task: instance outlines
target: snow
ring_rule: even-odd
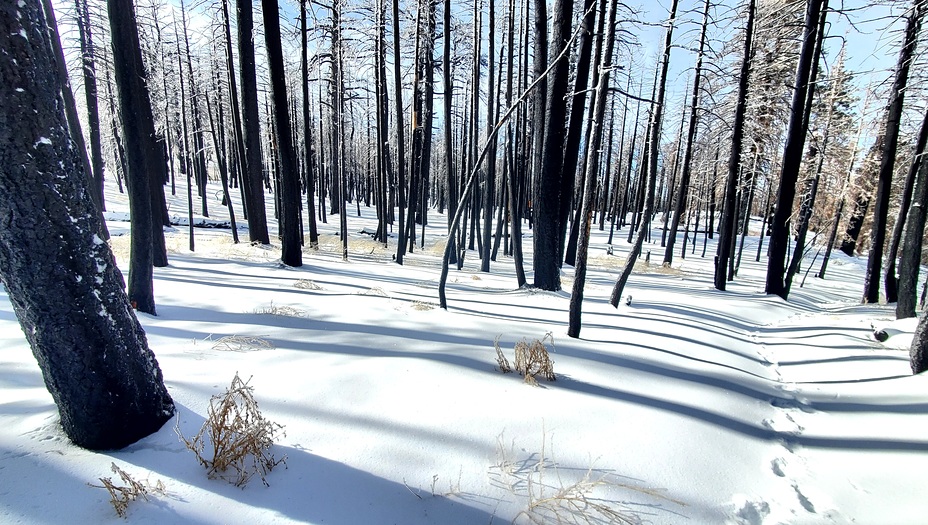
[[[605,233],[595,230],[580,340],[566,337],[568,294],[517,289],[511,259],[501,255],[489,274],[480,272],[476,255],[469,251],[464,270],[449,273],[447,312],[437,308],[438,247],[446,217],[432,215],[425,248],[408,255],[404,267],[390,261],[396,239],[385,252],[358,231],[374,229],[372,209],[357,219],[353,202],[349,207],[350,259],[342,262],[334,235],[337,219],[322,225],[322,250],[306,250],[302,269],[281,266],[278,246],[232,245],[228,229],[197,228],[196,253],[187,251],[186,229],[169,230],[170,267],[154,269],[158,317],[139,314],[179,414],[155,434],[117,452],[93,453],[71,445],[60,430],[57,413],[5,293],[0,293],[0,512],[1,523],[356,523],[457,524],[530,522],[530,511],[543,523],[554,521],[541,504],[585,477],[601,481],[588,495],[637,523],[823,524],[827,523],[924,524],[928,503],[921,491],[928,467],[928,376],[911,376],[906,354],[916,323],[895,321],[892,307],[858,304],[864,278],[860,262],[836,253],[825,281],[811,277],[785,301],[763,294],[764,265],[754,262],[757,238],[748,238],[738,279],[723,293],[712,288],[711,259],[689,254],[669,271],[654,265],[633,274],[626,291],[634,300],[613,310],[607,299],[628,245],[623,240],[606,256]],[[271,452],[287,461],[268,475],[269,488],[255,479],[244,489],[210,478],[176,436],[175,426],[189,439],[203,424],[211,395],[222,393],[237,372],[250,383],[263,414],[286,430]],[[514,343],[541,338],[551,332],[556,380],[533,387],[496,369],[495,338],[511,362]],[[117,517],[97,479],[109,475],[112,462],[137,479],[164,483],[168,493],[130,504],[127,521]],[[125,198],[108,187],[109,225],[121,270],[127,271],[128,224],[113,220],[126,213]],[[233,352],[216,344],[224,335],[260,337],[269,347]],[[660,261],[659,230],[647,248]],[[213,198],[211,221],[228,219]],[[890,339],[881,344],[872,337],[874,329],[885,329]],[[572,270],[564,268],[565,291],[570,289]],[[524,241],[530,262],[531,234]],[[178,196],[171,209],[186,208]]]

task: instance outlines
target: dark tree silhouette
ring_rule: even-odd
[[[818,29],[821,16],[827,9],[827,0],[808,0],[806,10],[802,44],[793,92],[790,117],[780,176],[779,188],[774,216],[771,222],[771,234],[766,281],[766,294],[774,294],[786,299],[788,295],[788,287],[785,281],[786,261],[789,239],[789,222],[792,212],[801,160],[808,128],[807,113],[807,100],[811,97],[814,84],[809,81],[817,67],[818,57],[816,53]]]
[[[154,190],[160,191],[167,174],[161,146],[156,139],[154,121],[145,68],[143,63],[134,7],[131,3],[114,0],[107,0],[112,42],[114,67],[126,154],[128,191],[131,217],[131,238],[128,295],[133,305],[140,311],[155,315],[155,305],[153,287],[153,243],[160,238],[163,247],[163,233],[160,222],[160,211],[154,211],[155,202],[160,202]]]
[[[552,291],[560,290],[560,266],[566,221],[561,221],[561,201],[572,197],[574,174],[562,174],[562,169],[567,121],[567,105],[565,101],[570,90],[569,63],[565,61],[558,61],[547,80],[547,95],[545,107],[544,129],[535,129],[536,133],[544,133],[542,152],[535,152],[542,155],[540,170],[536,175],[537,183],[534,201],[534,285],[540,289]],[[553,13],[554,19],[549,54],[554,55],[569,37],[573,4],[572,0],[556,0]],[[565,195],[561,176],[570,176],[570,189]]]
[[[715,262],[714,283],[716,290],[725,291],[728,279],[728,264],[732,254],[732,247],[736,231],[735,216],[736,190],[743,143],[750,60],[756,10],[754,0],[750,0],[748,7],[748,16],[745,32],[743,53],[735,116],[732,132],[732,142],[728,165],[728,171],[723,199],[723,208],[719,228],[718,250]],[[713,200],[708,219],[707,231],[712,233],[712,225],[715,214],[714,200]]]
[[[251,0],[237,0],[238,24],[238,42],[241,80],[242,116],[244,156],[241,160],[243,165],[243,186],[245,190],[245,205],[249,229],[249,237],[251,241],[266,244],[270,243],[264,202],[261,143],[257,93],[257,83],[255,59],[253,27],[253,12]]]
[[[900,51],[886,116],[886,126],[881,147],[881,157],[871,234],[871,244],[865,281],[863,302],[876,304],[879,300],[880,280],[890,198],[895,159],[898,145],[899,130],[910,67],[914,56],[922,20],[928,1],[924,0],[915,0],[908,16],[903,45]]]
[[[281,164],[280,211],[280,228],[282,251],[281,261],[287,266],[296,267],[302,266],[302,251],[299,205],[300,194],[297,161],[290,122],[289,108],[286,89],[286,81],[281,44],[281,35],[279,17],[279,8],[277,0],[262,0],[266,44],[269,64],[277,148]]]
[[[174,414],[174,405],[164,385],[161,371],[123,290],[123,280],[108,246],[98,235],[100,219],[84,178],[85,173],[77,151],[69,138],[67,120],[58,102],[64,88],[39,0],[0,4],[0,109],[0,201],[0,277],[6,287],[19,322],[42,371],[48,389],[58,407],[64,431],[75,444],[90,449],[119,449],[159,429]]]

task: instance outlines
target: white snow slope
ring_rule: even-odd
[[[158,316],[139,315],[177,406],[177,417],[160,431],[123,450],[98,454],[73,447],[60,430],[57,413],[4,292],[0,301],[0,523],[232,523],[425,524],[547,523],[762,524],[911,524],[928,522],[928,414],[928,377],[911,377],[906,353],[915,321],[896,323],[891,307],[859,305],[863,279],[860,261],[836,254],[825,281],[810,276],[801,289],[797,281],[788,303],[763,294],[763,265],[754,261],[758,238],[749,236],[738,277],[724,293],[711,286],[713,243],[701,259],[702,242],[671,270],[660,270],[659,230],[647,247],[656,263],[635,271],[625,292],[633,301],[614,310],[607,299],[627,247],[624,230],[616,236],[616,255],[606,255],[606,232],[595,231],[580,340],[565,336],[572,269],[564,266],[564,293],[517,289],[512,259],[501,254],[489,274],[479,272],[476,254],[469,251],[464,269],[449,274],[449,311],[437,308],[438,257],[446,216],[433,214],[424,249],[409,256],[404,267],[391,262],[395,239],[385,251],[357,231],[374,227],[370,208],[359,219],[350,205],[351,256],[345,263],[334,246],[337,217],[330,217],[321,251],[306,250],[303,268],[281,267],[278,246],[232,245],[229,230],[197,229],[195,253],[187,250],[186,228],[168,231],[170,266],[154,272]],[[268,488],[256,477],[244,488],[211,478],[178,438],[175,426],[189,438],[204,424],[211,396],[224,392],[236,373],[249,380],[264,416],[285,428],[271,452],[287,460],[267,476]],[[534,387],[497,369],[494,339],[512,362],[515,342],[546,338],[558,379]],[[98,478],[111,476],[112,462],[138,480],[163,483],[167,492],[130,504],[127,519],[117,517]],[[112,191],[108,196],[114,249],[126,271],[125,198]],[[215,345],[220,338],[232,335],[258,337],[269,347],[233,352]],[[881,345],[872,336],[873,327],[887,327],[890,339]],[[212,218],[225,219],[218,202],[211,196]],[[172,200],[172,210],[185,209],[185,202]]]

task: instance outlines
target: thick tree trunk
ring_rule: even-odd
[[[918,374],[928,370],[928,311],[921,316],[917,326],[910,349],[910,364],[913,374]]]
[[[885,278],[885,290],[887,303],[895,302],[899,299],[898,280],[896,273],[896,260],[899,253],[899,246],[906,224],[915,185],[916,177],[922,164],[922,159],[928,139],[928,112],[926,112],[922,122],[907,175],[898,213],[894,227],[887,258]],[[913,298],[912,314],[907,317],[914,317],[914,300]]]
[[[154,121],[139,40],[134,9],[130,4],[113,0],[107,0],[113,48],[113,59],[127,159],[131,226],[130,267],[128,282],[128,298],[138,310],[154,315],[155,311],[152,276],[154,228],[161,228],[153,219],[152,181],[163,181],[165,177],[165,165],[160,146],[155,139]]]
[[[281,197],[280,228],[282,251],[281,260],[286,266],[297,267],[302,266],[302,246],[300,232],[299,205],[300,195],[297,160],[292,138],[286,88],[286,80],[282,53],[279,17],[279,9],[277,0],[262,0],[265,40],[269,64],[277,148],[281,166]]]
[[[0,277],[7,289],[17,318],[40,366],[47,387],[58,407],[63,429],[74,444],[91,449],[114,449],[124,447],[158,430],[174,414],[174,405],[164,385],[161,371],[123,290],[123,279],[105,242],[98,235],[100,219],[86,184],[83,166],[69,139],[67,121],[59,102],[64,87],[58,80],[59,71],[39,1],[0,5],[0,93],[0,166],[0,216],[8,218],[0,229]],[[134,16],[111,12],[111,17],[134,22]]]
[[[570,89],[569,78],[569,62],[560,60],[555,66],[547,82],[547,94],[544,121],[544,139],[541,153],[542,157],[540,172],[536,174],[535,214],[534,255],[534,285],[538,288],[551,291],[561,290],[560,271],[563,241],[567,221],[560,221],[562,199],[571,199],[574,174],[570,175],[570,190],[566,195],[561,181],[567,118],[567,108],[565,101]],[[550,42],[552,55],[563,46],[570,33],[573,0],[555,0],[554,9],[553,31]]]
[[[490,262],[493,257],[491,247],[493,243],[492,232],[493,213],[496,202],[496,142],[489,143],[489,136],[495,124],[493,117],[496,98],[495,78],[496,74],[495,51],[496,47],[495,20],[495,0],[489,0],[488,13],[487,52],[488,66],[486,131],[488,151],[485,175],[483,213],[483,242],[484,250],[481,256],[481,271],[490,272]]]
[[[264,198],[263,177],[263,168],[257,93],[257,84],[254,45],[252,0],[236,0],[238,15],[238,41],[242,96],[242,117],[244,156],[242,160],[244,179],[247,189],[245,193],[247,199],[246,206],[250,241],[265,244],[270,244]]]
[[[898,289],[898,299],[896,307],[896,313],[897,319],[916,317],[916,302],[918,278],[922,251],[922,241],[924,234],[926,215],[928,207],[928,173],[928,164],[922,155],[917,158],[918,165],[913,198],[905,223],[905,230],[902,253],[900,259]]]
[[[926,5],[926,0],[915,0],[908,18],[903,45],[899,55],[886,118],[886,127],[881,152],[881,158],[871,235],[871,244],[865,281],[863,301],[867,303],[879,303],[880,278],[886,234],[886,229],[895,159],[898,143],[899,131],[909,71],[914,54]]]
[[[802,46],[796,72],[796,78],[792,99],[790,120],[780,173],[779,189],[774,216],[771,225],[771,234],[766,281],[766,293],[778,295],[784,299],[788,298],[788,288],[785,280],[786,262],[789,240],[789,227],[788,222],[791,216],[800,166],[808,127],[807,112],[807,99],[813,95],[814,85],[810,80],[814,78],[814,73],[817,69],[818,57],[815,50],[820,48],[818,26],[824,23],[824,14],[827,10],[827,0],[808,0],[806,11]]]

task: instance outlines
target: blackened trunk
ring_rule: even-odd
[[[584,0],[584,15],[581,21],[580,37],[578,45],[578,55],[571,107],[569,115],[569,122],[566,134],[560,180],[560,190],[561,194],[559,220],[565,226],[571,209],[576,181],[583,178],[583,174],[577,174],[586,104],[586,92],[590,82],[590,69],[593,53],[593,41],[597,42],[597,52],[601,52],[601,35],[594,36],[593,26],[596,20],[596,13],[593,0]],[[573,266],[576,261],[577,239],[579,235],[578,220],[581,212],[579,205],[571,227],[566,248],[563,237],[559,239],[559,250],[566,264]],[[605,15],[605,0],[599,9],[601,19]],[[594,71],[594,84],[596,79]]]
[[[742,64],[739,79],[738,96],[732,134],[731,149],[728,164],[728,171],[725,188],[723,210],[719,228],[718,251],[715,262],[714,284],[716,289],[725,291],[727,283],[727,270],[732,253],[731,248],[735,234],[735,220],[737,215],[735,210],[737,186],[744,131],[749,72],[755,14],[755,0],[750,0],[748,7],[748,19],[746,24]],[[714,195],[707,223],[707,231],[711,234],[715,214]],[[713,178],[713,191],[715,188],[715,183]]]
[[[0,230],[0,278],[6,287],[16,315],[42,371],[45,383],[58,408],[64,431],[75,444],[90,449],[117,449],[128,445],[158,430],[174,413],[174,404],[164,385],[161,371],[123,290],[123,280],[108,245],[98,236],[100,218],[84,179],[85,169],[68,136],[68,122],[58,101],[65,87],[59,80],[60,71],[40,2],[5,3],[0,8],[0,90],[5,95],[0,101],[0,155],[0,217],[11,217]],[[110,11],[110,17],[135,23],[133,14]]]
[[[286,80],[282,53],[279,17],[279,9],[277,0],[262,0],[265,40],[268,58],[277,146],[281,167],[281,198],[280,227],[283,264],[293,267],[302,267],[302,247],[300,232],[299,205],[300,197],[297,160],[292,138],[286,88]]]
[[[922,315],[917,326],[910,349],[910,364],[913,374],[918,374],[928,370],[928,311]]]
[[[819,21],[824,25],[824,14],[827,10],[827,0],[808,0],[806,11],[802,46],[796,72],[796,79],[792,98],[790,119],[781,167],[778,195],[775,206],[775,211],[771,226],[771,233],[765,290],[767,294],[774,294],[786,299],[789,291],[785,280],[786,262],[789,240],[789,227],[788,222],[791,216],[800,166],[807,130],[806,104],[807,98],[811,97],[814,86],[810,81],[818,64],[818,55],[815,50],[820,48],[818,34]]]
[[[575,173],[569,175],[569,189],[565,194],[562,171],[567,119],[567,106],[564,101],[570,91],[569,76],[569,62],[560,60],[552,70],[548,80],[544,122],[544,139],[542,149],[541,172],[536,174],[535,219],[534,254],[534,285],[538,288],[551,291],[561,290],[560,269],[563,253],[563,241],[566,230],[566,217],[569,212],[569,203],[562,222],[561,217],[562,200],[571,200]],[[552,56],[560,50],[569,37],[573,4],[572,0],[555,0],[553,28],[550,44]]]
[[[247,199],[246,206],[250,241],[265,244],[270,244],[264,198],[263,179],[263,167],[258,106],[253,27],[253,13],[251,0],[236,0],[238,15],[238,40],[242,96],[242,116],[244,156],[242,160],[244,182],[248,185],[245,194]]]
[[[401,37],[399,19],[399,0],[393,0],[392,4],[393,12],[392,26],[393,32],[393,42],[394,64],[395,122],[397,138],[397,151],[396,160],[397,180],[398,236],[397,250],[395,259],[398,264],[402,265],[404,256],[406,252],[406,239],[405,216],[407,195],[406,190],[406,172],[405,145],[403,111],[403,103],[401,74],[400,41]]]
[[[880,279],[892,182],[902,112],[910,66],[914,56],[923,15],[928,2],[924,0],[915,0],[907,21],[904,42],[899,54],[894,81],[891,91],[886,120],[886,128],[882,145],[880,166],[871,233],[871,244],[865,281],[863,301],[867,303],[877,303],[879,299]]]
[[[578,251],[575,268],[575,277],[570,298],[568,333],[570,337],[576,338],[580,336],[582,305],[584,291],[594,203],[603,135],[603,123],[607,101],[615,34],[614,27],[618,0],[610,0],[608,11],[609,22],[602,31],[604,25],[602,21],[599,23],[600,31],[604,36],[601,54],[596,60],[596,66],[600,71],[596,88],[596,96],[593,107],[592,127],[586,149],[586,168],[584,190],[582,204],[582,229],[578,241]]]
[[[898,281],[896,274],[896,261],[898,254],[899,246],[906,224],[915,184],[916,177],[922,164],[922,158],[928,139],[928,111],[922,122],[916,145],[907,175],[899,211],[894,228],[887,259],[887,265],[885,277],[885,287],[886,299],[888,303],[896,302],[899,296]],[[914,317],[914,299],[912,305],[912,314],[908,317]]]
[[[104,186],[104,163],[102,150],[98,101],[98,93],[96,80],[95,53],[89,16],[89,11],[86,0],[76,0],[75,5],[77,11],[76,16],[79,33],[81,53],[81,60],[85,94],[85,100],[88,118],[88,130],[90,142],[90,157],[92,172],[90,179],[93,184],[91,195],[95,204],[101,211],[105,211]]]
[[[918,278],[922,251],[922,241],[924,234],[926,215],[928,207],[928,173],[928,164],[921,155],[918,159],[918,165],[913,198],[906,221],[903,249],[900,256],[898,299],[896,307],[896,319],[915,317],[916,313],[916,302]]]
[[[305,185],[307,209],[306,213],[309,224],[309,241],[312,248],[318,248],[318,232],[315,215],[314,195],[315,181],[315,152],[312,139],[312,131],[313,123],[310,115],[308,55],[307,40],[306,0],[300,0],[301,59],[301,70],[303,130],[305,174]]]
[[[130,213],[132,220],[128,293],[130,301],[140,311],[155,315],[155,305],[152,279],[153,229],[161,226],[153,220],[151,183],[152,179],[159,182],[165,179],[166,173],[160,145],[156,141],[153,115],[139,41],[134,8],[129,4],[115,0],[108,0],[107,4],[109,15],[113,48],[113,60],[127,159]]]

